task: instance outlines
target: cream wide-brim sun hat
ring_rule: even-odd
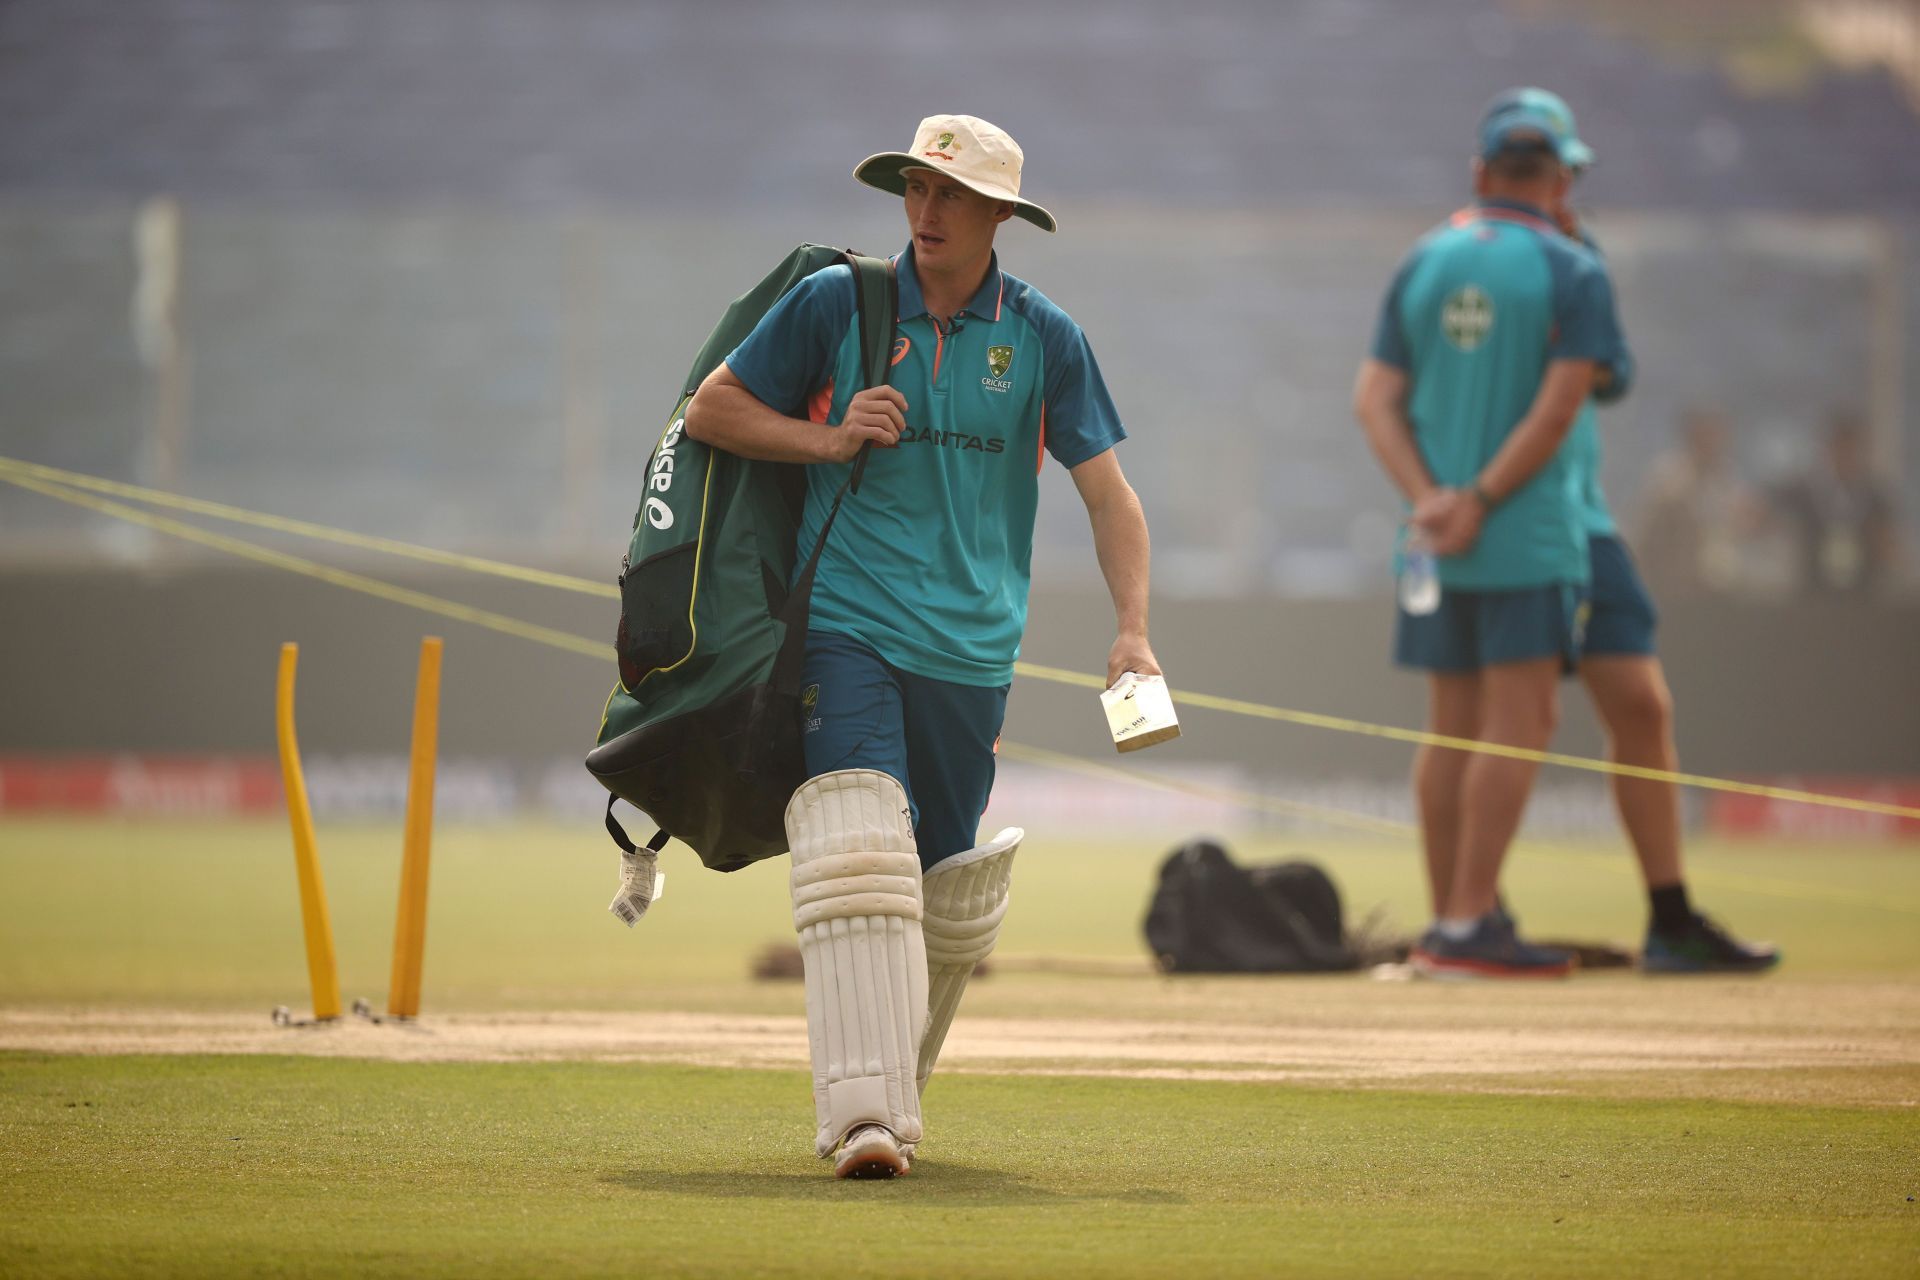
[[[987,121],[967,115],[934,115],[921,120],[910,151],[877,153],[860,162],[852,175],[862,183],[895,195],[905,196],[905,170],[919,168],[941,173],[985,197],[1013,203],[1016,215],[1051,233],[1058,229],[1054,216],[1042,207],[1019,196],[1024,151],[1007,133]]]

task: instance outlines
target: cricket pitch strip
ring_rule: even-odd
[[[1516,991],[1502,985],[1460,988],[1325,981],[1266,983],[1204,980],[1187,985],[1146,984],[1180,1006],[1161,1010],[1145,999],[1137,1017],[961,1015],[943,1053],[940,1071],[1286,1083],[1434,1090],[1690,1097],[1920,1106],[1920,987],[1905,983],[1608,982]],[[397,1026],[348,1017],[324,1026],[276,1028],[265,1013],[141,1009],[0,1007],[0,1050],[66,1054],[282,1054],[435,1062],[593,1061],[805,1070],[808,1056],[804,1017],[682,1011],[452,1012]]]

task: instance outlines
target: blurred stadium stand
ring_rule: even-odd
[[[13,0],[0,13],[0,169],[12,194],[136,199],[158,191],[289,204],[411,204],[566,209],[582,205],[706,214],[778,207],[838,210],[852,203],[843,170],[867,151],[905,138],[923,103],[967,104],[1007,124],[1036,159],[1035,185],[1071,209],[1117,202],[1188,208],[1346,207],[1435,208],[1456,197],[1474,113],[1494,89],[1547,79],[1576,106],[1603,159],[1607,203],[1702,210],[1920,211],[1920,168],[1909,161],[1915,117],[1890,74],[1823,76],[1801,98],[1748,99],[1712,67],[1675,65],[1655,52],[1569,20],[1530,20],[1492,0],[1210,0],[1185,6],[1081,0],[1039,6],[991,0],[940,11],[846,0],[793,5],[598,0]]]
[[[13,0],[0,20],[0,452],[394,536],[594,567],[617,556],[641,464],[691,350],[715,310],[797,238],[897,248],[899,214],[846,178],[862,154],[899,144],[922,109],[976,109],[1011,128],[1029,150],[1029,190],[1063,216],[1057,239],[1016,228],[1002,239],[1006,264],[1067,305],[1090,331],[1134,434],[1123,456],[1154,517],[1161,586],[1170,594],[1358,595],[1382,590],[1395,506],[1348,421],[1346,392],[1388,273],[1414,235],[1463,200],[1471,121],[1488,94],[1509,82],[1547,80],[1573,101],[1603,162],[1588,182],[1645,372],[1633,401],[1606,417],[1609,489],[1623,507],[1685,404],[1712,402],[1731,412],[1748,468],[1786,470],[1836,403],[1862,406],[1874,419],[1882,465],[1920,494],[1911,316],[1920,305],[1920,167],[1912,102],[1890,71],[1826,72],[1793,97],[1745,95],[1718,69],[1535,7],[1462,0],[1193,4],[982,4],[946,14],[850,2],[809,6],[452,0],[256,4],[238,0]],[[0,537],[14,556],[146,558],[153,541],[30,495],[0,491]],[[128,313],[138,285],[164,269],[134,248],[137,211],[157,195],[181,204],[175,357],[142,361]],[[1040,582],[1084,575],[1085,518],[1057,482],[1043,511]]]

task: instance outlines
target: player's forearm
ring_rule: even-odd
[[[745,458],[773,462],[818,463],[831,457],[828,434],[836,429],[802,419],[791,418],[774,410],[742,387],[710,377],[700,387],[686,410],[686,433],[694,439]]]
[[[1388,476],[1409,504],[1415,505],[1437,487],[1421,454],[1404,408],[1405,374],[1373,359],[1362,365],[1354,393],[1353,411],[1371,450]]]
[[[1145,638],[1147,633],[1150,560],[1150,539],[1144,512],[1132,487],[1122,484],[1120,489],[1089,509],[1097,559],[1114,605],[1118,634]]]
[[[1502,502],[1541,471],[1563,444],[1594,383],[1595,367],[1592,361],[1554,361],[1528,413],[1476,477],[1474,487],[1478,495],[1490,503]]]
[[[1484,498],[1494,503],[1503,501],[1527,483],[1555,454],[1569,431],[1572,421],[1571,415],[1563,422],[1530,416],[1511,434],[1496,455],[1479,473],[1475,487]]]
[[[1358,416],[1370,448],[1392,482],[1409,504],[1417,505],[1436,485],[1414,439],[1411,425],[1398,409],[1376,408]]]

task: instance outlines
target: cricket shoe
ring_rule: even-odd
[[[1695,913],[1687,929],[1675,936],[1649,929],[1640,964],[1644,972],[1670,974],[1757,973],[1772,969],[1780,960],[1780,949],[1770,943],[1746,943],[1736,938],[1709,918]]]
[[[1447,937],[1435,925],[1422,934],[1409,959],[1415,971],[1423,976],[1440,979],[1513,978],[1559,978],[1567,976],[1573,968],[1573,957],[1565,951],[1531,944],[1519,938],[1510,917],[1498,909],[1480,917],[1469,936],[1458,940]]]
[[[836,1156],[834,1169],[835,1177],[845,1179],[874,1179],[906,1176],[910,1169],[909,1149],[902,1146],[890,1130],[876,1123],[856,1127],[848,1136]]]

